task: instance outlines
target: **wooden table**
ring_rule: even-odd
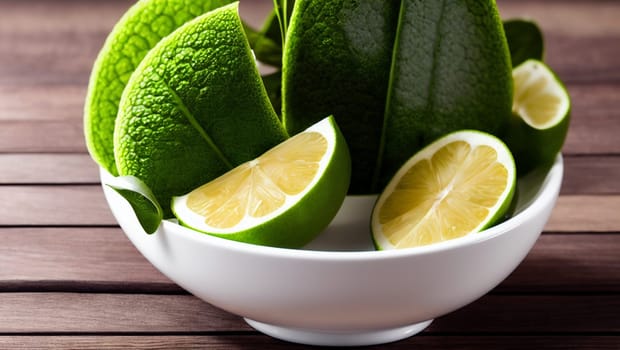
[[[193,297],[159,273],[135,250],[116,224],[103,199],[96,168],[86,152],[82,131],[82,107],[92,62],[113,24],[130,5],[130,1],[28,0],[0,0],[0,348],[193,348],[197,347],[246,349],[298,347],[259,334],[238,318]],[[620,149],[620,1],[557,0],[539,1],[498,0],[503,18],[527,15],[540,23],[547,39],[547,60],[566,83],[573,100],[573,119],[565,149],[565,179],[559,200],[545,231],[527,258],[507,280],[477,302],[437,320],[421,335],[390,345],[385,348],[448,349],[578,349],[620,349]],[[242,1],[242,14],[255,24],[267,10],[270,2]]]

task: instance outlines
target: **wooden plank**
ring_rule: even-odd
[[[0,184],[6,185],[17,184],[97,184],[100,180],[97,166],[87,153],[65,154],[43,153],[28,153],[14,154],[0,154]],[[620,177],[620,156],[573,156],[568,155],[564,156],[565,174],[561,194],[620,194],[620,182],[615,180]]]
[[[620,133],[620,112],[616,106],[620,93],[620,85],[569,85],[568,90],[571,97],[571,117],[569,131],[563,151],[567,154],[599,154],[620,153],[620,143],[617,138]]]
[[[20,287],[27,290],[50,286],[63,286],[66,291],[73,291],[73,287],[89,283],[93,290],[111,289],[115,285],[123,287],[127,290],[135,290],[137,286],[148,284],[159,292],[180,288],[174,286],[172,282],[160,273],[138,252],[119,228],[2,228],[0,232],[0,288],[0,292]]]
[[[508,296],[488,295],[469,305],[457,311],[437,319],[428,329],[429,333],[440,332],[469,332],[489,333],[493,332],[512,333],[577,332],[585,333],[594,332],[620,332],[620,320],[617,316],[620,312],[620,299],[617,295],[595,296],[582,296],[542,295],[522,296],[512,295]]]
[[[620,157],[591,156],[577,157],[572,157],[568,156],[564,158],[564,176],[561,190],[563,194],[620,194],[620,182],[616,180],[620,178]]]
[[[620,35],[620,28],[617,24],[616,17],[620,12],[620,4],[616,1],[593,1],[585,0],[569,1],[563,0],[559,1],[539,0],[496,0],[502,18],[524,17],[534,19],[541,27],[543,31],[555,33],[577,38],[605,33],[612,35]]]
[[[620,68],[614,62],[620,53],[620,45],[614,44],[620,40],[620,28],[616,23],[616,19],[620,13],[620,4],[616,1],[597,2],[587,1],[539,1],[535,0],[517,1],[497,0],[501,16],[505,18],[524,17],[532,19],[538,23],[542,29],[545,41],[545,59],[561,78],[568,82],[620,81]]]
[[[613,195],[607,196],[569,195],[559,197],[549,221],[545,227],[546,231],[577,232],[585,232],[583,231],[597,232],[620,231],[620,196]]]
[[[62,121],[4,121],[0,123],[0,153],[15,152],[64,152],[81,153],[86,152],[86,148],[83,133],[83,127],[81,122],[60,120]]]
[[[32,154],[0,154],[0,184],[95,184],[99,182],[99,174],[97,166],[88,154],[81,153],[75,154],[42,154],[38,153]]]
[[[27,84],[31,85],[69,83],[86,83],[93,62],[108,32],[132,2],[124,1],[56,1],[52,3],[41,0],[24,2],[13,0],[0,2],[0,82],[8,85]],[[547,60],[567,81],[620,81],[620,69],[614,59],[620,55],[620,47],[616,45],[620,31],[615,24],[616,18],[620,17],[620,5],[616,2],[598,2],[594,5],[588,1],[499,1],[501,15],[505,18],[520,16],[530,17],[539,22],[545,33],[547,45]],[[240,2],[242,15],[254,25],[258,25],[271,4],[270,0]]]
[[[8,226],[31,225],[39,226],[44,225],[62,225],[66,226],[83,225],[113,225],[117,224],[110,211],[99,185],[33,186],[28,185],[20,186],[0,186],[0,198],[11,199],[0,201],[0,212],[4,213],[0,218],[0,225]],[[617,214],[620,207],[620,195],[607,195],[603,196],[589,195],[561,195],[550,219],[545,228],[546,231],[575,232],[597,232],[620,231],[620,218]]]
[[[26,2],[13,0],[0,2],[0,84],[15,85],[26,84],[30,85],[78,83],[85,87],[95,58],[112,27],[133,2],[129,1],[107,1],[103,2],[71,0],[54,1],[36,0]],[[247,22],[255,26],[259,25],[270,9],[271,1],[244,1],[240,6],[240,13]]]
[[[47,291],[76,292],[84,291],[101,292],[183,293],[183,290],[152,267],[133,246],[119,228],[2,228],[0,232],[0,292],[43,292]],[[568,292],[620,292],[620,260],[617,255],[620,250],[620,234],[590,234],[543,234],[527,257],[511,276],[493,291],[499,293],[527,292],[531,293]]]
[[[67,109],[63,107],[65,102],[37,102],[39,93],[36,89],[32,93],[24,87],[25,91],[20,101],[28,107],[20,109],[12,102],[6,107],[0,106],[0,152],[65,152],[82,153],[86,152],[83,133],[82,118],[82,110],[76,106],[83,95],[79,88],[62,88],[67,91],[58,93],[66,103]],[[568,89],[572,97],[572,117],[569,132],[564,149],[564,154],[620,154],[620,142],[617,142],[616,135],[620,134],[620,114],[617,103],[620,92],[620,85],[569,85]],[[0,103],[3,98],[0,89]],[[74,92],[76,97],[68,98]]]
[[[492,292],[497,293],[506,293],[523,292],[534,293],[549,292],[566,293],[589,292],[620,292],[620,234],[543,234],[528,255],[517,269],[501,284]]]
[[[0,333],[78,332],[146,332],[150,333],[165,332],[189,332],[246,330],[250,329],[240,318],[220,310],[190,295],[107,294],[87,293],[0,293]]]
[[[0,210],[3,214],[0,218],[0,225],[9,226],[30,225],[28,226],[55,225],[71,226],[80,225],[113,225],[117,224],[110,211],[99,185],[33,186],[28,185],[20,186],[7,185],[0,187],[0,198],[11,199],[0,201]],[[546,231],[575,232],[597,232],[620,231],[620,217],[617,212],[620,207],[620,195],[561,195],[550,219],[545,228]]]
[[[0,348],[17,350],[24,349],[37,349],[41,350],[66,349],[102,350],[109,349],[216,349],[242,350],[247,349],[315,349],[311,347],[279,341],[264,335],[257,335],[253,333],[233,335],[226,334],[218,335],[162,335],[134,336],[100,336],[94,335],[60,336],[0,336]],[[548,335],[502,336],[486,335],[482,336],[448,335],[430,335],[425,333],[394,343],[365,347],[363,349],[383,349],[392,350],[401,349],[456,350],[490,349],[521,350],[527,348],[535,349],[564,350],[568,349],[601,350],[617,350],[618,340],[617,336],[578,336],[572,335],[552,336]]]
[[[206,332],[244,331],[251,329],[241,318],[220,310],[190,295],[103,294],[91,293],[0,293],[0,333],[25,334],[29,333],[86,332],[92,333],[107,332],[119,333]],[[620,332],[620,320],[617,316],[620,311],[620,297],[603,295],[565,296],[560,295],[540,296],[489,295],[453,313],[438,319],[428,328],[428,333],[464,332],[516,334],[553,332],[557,333]]]
[[[11,121],[57,121],[66,120],[74,123],[80,121],[83,115],[84,103],[87,88],[86,84],[81,83],[79,84],[60,84],[52,86],[46,85],[25,86],[21,85],[0,85],[0,122]]]
[[[111,213],[103,195],[102,188],[98,185],[89,185],[87,186],[0,186],[0,193],[0,210],[3,214],[0,218],[0,225],[61,225],[65,226],[76,225],[117,225]]]

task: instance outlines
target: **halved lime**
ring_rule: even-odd
[[[520,176],[537,167],[551,164],[562,147],[568,131],[570,116],[570,98],[563,84],[550,68],[542,62],[532,59],[524,62],[513,70],[514,87],[513,116],[510,126],[504,139],[514,155]]]
[[[301,247],[310,241],[328,225],[342,204],[348,189],[350,174],[350,157],[343,137],[333,118],[329,117],[312,126],[303,132],[287,140],[255,159],[245,163],[183,196],[172,198],[172,210],[182,224],[198,231],[229,239],[263,245],[283,247]]]
[[[516,181],[516,172],[513,158],[510,151],[502,141],[490,134],[471,130],[463,130],[446,135],[425,147],[406,162],[398,171],[378,199],[372,214],[371,225],[374,241],[378,249],[406,248],[426,245],[460,237],[483,230],[498,221],[510,206],[515,191]]]

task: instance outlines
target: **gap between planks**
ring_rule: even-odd
[[[284,342],[253,332],[227,333],[204,335],[150,335],[145,336],[135,335],[86,335],[82,334],[70,335],[0,335],[0,348],[13,349],[33,349],[46,350],[76,348],[87,350],[124,349],[175,349],[180,350],[200,348],[238,350],[257,349],[274,350],[315,349],[312,347]],[[617,350],[618,336],[549,334],[543,335],[481,335],[477,334],[467,335],[434,335],[422,333],[398,342],[367,347],[363,349],[384,349],[388,350],[409,349],[441,350],[488,349],[521,350],[527,348],[557,350],[573,349],[602,350]]]
[[[244,331],[252,329],[239,317],[221,310],[190,295],[145,295],[58,293],[0,293],[0,333],[93,332],[144,332],[148,333],[169,332],[206,332]],[[521,296],[487,295],[461,309],[437,319],[426,332],[431,334],[466,332],[478,332],[511,334],[555,332],[559,333],[620,332],[620,299],[616,296]]]
[[[0,226],[44,226],[48,225],[57,226],[103,225],[108,226],[117,224],[111,213],[104,196],[100,185],[26,186],[5,185],[0,187],[0,198],[6,198],[11,200],[0,201],[0,210],[3,214],[0,218]],[[620,231],[620,217],[617,212],[620,207],[620,195],[610,194],[608,195],[563,195],[559,197],[550,219],[545,227],[545,231],[590,232],[615,232]]]
[[[183,290],[160,273],[140,255],[119,228],[0,228],[0,267],[0,292],[58,292],[184,294]],[[620,249],[620,234],[569,234],[555,233],[542,235],[522,263],[507,279],[494,289],[492,293],[620,293],[620,261],[617,254]]]

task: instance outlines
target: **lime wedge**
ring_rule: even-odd
[[[504,139],[514,155],[520,176],[525,174],[537,167],[550,165],[563,146],[568,130],[570,118],[570,98],[563,84],[547,65],[537,60],[527,60],[513,70],[514,87],[513,116],[510,126]]]
[[[115,164],[113,141],[114,126],[122,93],[131,75],[148,51],[162,39],[187,21],[211,10],[232,2],[231,0],[142,0],[130,8],[114,27],[108,36],[94,64],[90,77],[84,112],[84,130],[87,147],[94,160],[114,176],[118,174]]]
[[[422,246],[453,239],[483,230],[501,219],[510,206],[515,191],[516,181],[516,172],[513,158],[509,150],[503,142],[490,134],[471,130],[465,130],[448,134],[425,147],[406,162],[398,171],[378,199],[372,214],[371,225],[374,241],[378,249],[390,249]]]
[[[343,137],[333,118],[329,117],[273,148],[254,160],[245,163],[183,196],[173,198],[172,210],[182,224],[198,231],[233,240],[263,245],[283,247],[301,247],[310,241],[329,224],[342,204],[348,188],[350,173],[350,157]]]

